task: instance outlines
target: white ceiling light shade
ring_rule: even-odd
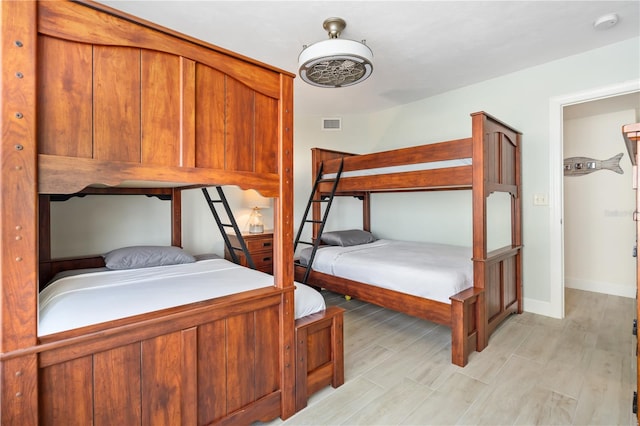
[[[328,31],[329,39],[305,47],[299,56],[299,74],[304,81],[312,85],[320,87],[344,87],[356,84],[363,81],[369,77],[373,70],[373,54],[371,50],[364,42],[360,42],[337,38],[346,26],[346,22],[340,18],[327,18],[323,24],[323,28]]]

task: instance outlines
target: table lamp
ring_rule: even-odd
[[[270,207],[270,199],[261,196],[256,190],[251,189],[244,192],[244,205],[252,209],[252,212],[249,218],[249,234],[259,234],[264,232],[264,224],[262,220],[262,215],[260,211],[261,209]]]

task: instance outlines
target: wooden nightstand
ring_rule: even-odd
[[[267,231],[260,234],[255,234],[243,233],[242,236],[257,270],[271,274],[273,273],[273,231]],[[243,266],[249,266],[240,245],[236,234],[228,234],[229,239],[239,260],[239,264]],[[233,261],[228,249],[225,246],[225,259]]]

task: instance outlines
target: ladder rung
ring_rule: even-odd
[[[310,223],[322,223],[322,221],[320,220],[305,220],[305,222]]]
[[[298,243],[303,244],[312,245],[315,243],[303,241],[298,241]]]
[[[315,199],[310,201],[313,201],[311,202],[319,203],[323,202],[327,202],[330,200],[327,198],[324,199],[316,200]]]

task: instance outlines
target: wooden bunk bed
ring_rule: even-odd
[[[473,350],[482,351],[488,343],[489,336],[499,323],[511,313],[522,313],[522,284],[521,170],[520,163],[521,133],[487,114],[480,112],[472,114],[472,136],[469,138],[369,154],[359,155],[317,148],[312,149],[312,176],[316,177],[322,164],[322,178],[318,183],[314,200],[330,197],[338,170],[343,169],[334,196],[355,196],[363,199],[363,229],[370,232],[370,194],[377,192],[396,192],[467,189],[472,191],[473,217],[473,287],[451,296],[449,304],[419,297],[323,273],[296,264],[296,279],[304,282],[304,273],[309,273],[306,283],[448,326],[452,328],[452,363],[461,366],[467,365],[469,355]],[[487,199],[492,192],[503,192],[511,195],[511,245],[488,252],[487,247]],[[317,241],[323,215],[320,201],[312,204],[313,223],[313,242]],[[414,171],[397,171],[396,166],[415,166],[422,163],[441,164],[433,168],[414,167]],[[470,158],[470,164],[452,165],[446,162]],[[361,174],[357,171],[379,169],[376,173]]]
[[[242,424],[288,417],[306,404],[307,395],[326,384],[341,385],[341,311],[328,311],[294,322],[292,223],[293,75],[92,2],[28,2],[1,2],[0,15],[3,49],[2,111],[12,111],[2,117],[0,243],[0,424]],[[274,286],[267,287],[62,332],[42,338],[38,336],[38,290],[58,270],[100,266],[102,258],[51,259],[48,225],[51,194],[100,193],[158,193],[172,196],[172,245],[181,246],[181,189],[228,184],[255,189],[274,200]]]

